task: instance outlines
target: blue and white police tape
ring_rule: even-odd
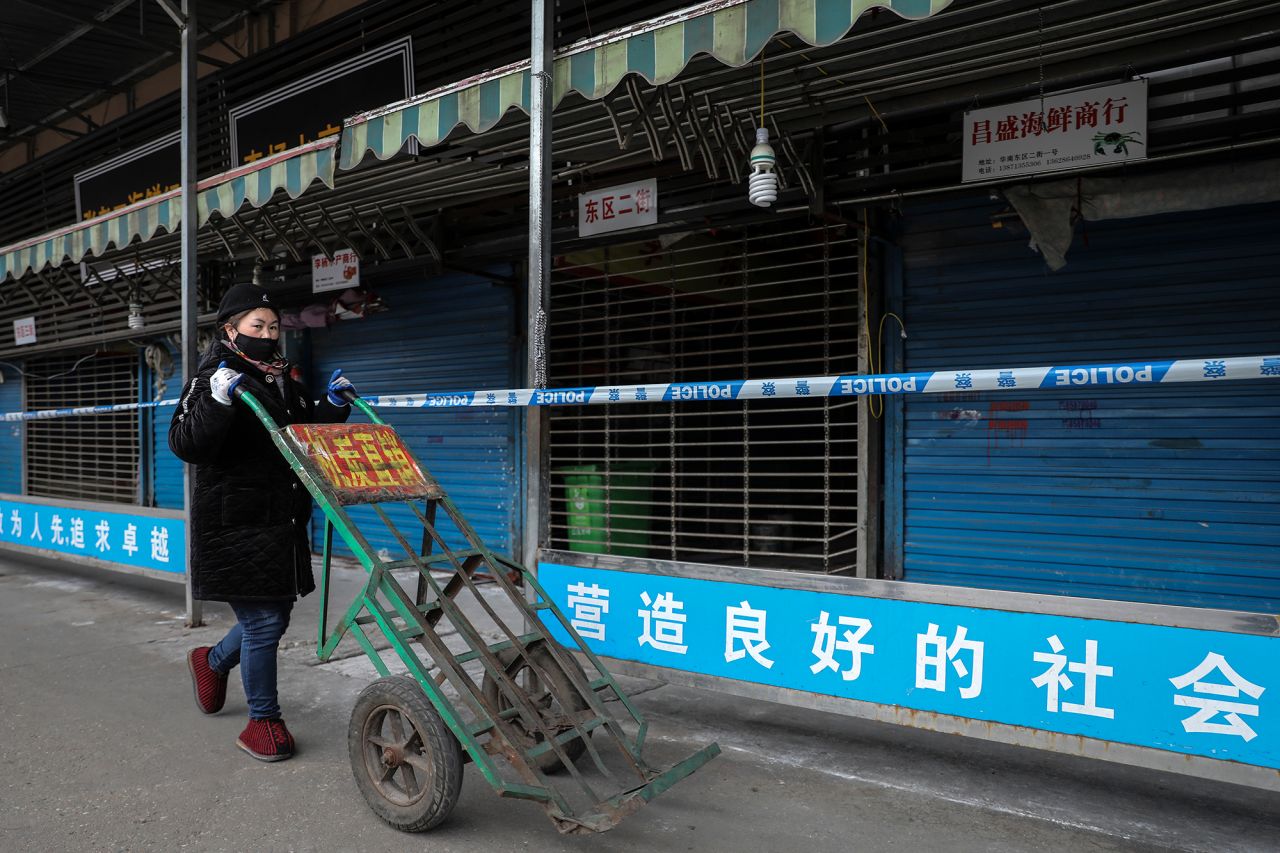
[[[517,407],[790,398],[1035,390],[1270,379],[1280,378],[1280,355],[1061,366],[1023,367],[867,375],[857,375],[545,389],[510,389],[372,396],[364,400],[376,408],[445,408],[499,406]],[[3,414],[3,421],[22,421],[84,415],[104,414],[175,405],[176,399],[147,402]]]
[[[1061,366],[1001,368],[892,374],[835,376],[544,389],[509,389],[365,397],[371,405],[381,408],[445,408],[487,406],[548,406],[822,397],[1058,389],[1280,378],[1280,356],[1241,357]]]
[[[166,400],[135,403],[93,406],[70,408],[41,410],[32,412],[13,412],[3,414],[0,418],[4,421],[18,421],[41,420],[65,417],[119,413],[166,406],[177,405],[178,399],[166,399]]]

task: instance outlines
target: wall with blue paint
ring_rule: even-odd
[[[903,508],[886,516],[887,539],[901,541],[901,577],[923,582],[1272,612],[1280,611],[1280,392],[1272,382],[1185,386],[912,397],[903,401],[902,481],[889,480],[887,505]],[[1000,208],[983,198],[906,211],[902,241],[905,287],[900,312],[906,321],[905,368],[913,370],[1267,354],[1280,350],[1280,242],[1280,205],[1266,205],[1087,224],[1087,241],[1079,234],[1065,269],[1053,274],[1027,246],[1026,232],[992,229],[990,216]]]
[[[450,275],[430,279],[398,280],[375,286],[389,310],[311,332],[312,386],[318,396],[333,370],[341,367],[360,393],[368,396],[431,391],[461,391],[518,386],[513,368],[517,346],[513,286],[472,276]],[[511,553],[520,502],[520,484],[517,465],[517,426],[523,410],[500,408],[465,409],[384,409],[378,413],[402,435],[412,452],[438,480],[482,538],[500,553]],[[347,508],[373,546],[400,557],[403,552],[392,534],[368,506]],[[388,511],[399,529],[417,546],[423,529],[409,509],[391,506]],[[313,527],[315,547],[320,550],[325,518],[317,509]],[[441,525],[452,546],[462,541],[449,524]]]
[[[0,493],[21,494],[23,486],[22,460],[25,425],[18,422],[0,423]],[[23,407],[23,394],[22,375],[12,366],[0,364],[0,411],[7,412],[21,411]]]

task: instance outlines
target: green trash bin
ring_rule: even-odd
[[[652,515],[651,484],[655,465],[648,461],[634,461],[611,464],[607,480],[602,465],[590,464],[557,469],[555,473],[563,477],[567,507],[568,549],[572,551],[590,553],[607,553],[622,556],[648,557],[650,541],[650,519],[644,516]]]

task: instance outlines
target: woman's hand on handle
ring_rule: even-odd
[[[226,362],[222,361],[217,370],[210,376],[210,388],[211,396],[219,403],[223,405],[230,405],[236,388],[243,378],[243,374],[227,366]]]
[[[351,382],[341,375],[343,370],[338,369],[333,372],[327,387],[327,399],[332,405],[340,407],[348,405],[357,395]]]

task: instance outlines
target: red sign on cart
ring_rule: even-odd
[[[296,424],[287,427],[286,431],[315,474],[319,474],[334,492],[338,502],[345,505],[431,497],[439,496],[439,488],[421,470],[394,429],[386,425]]]

